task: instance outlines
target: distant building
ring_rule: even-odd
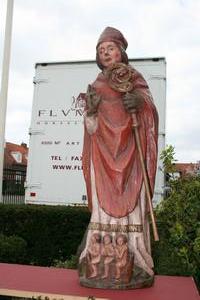
[[[10,204],[19,204],[24,203],[24,197],[25,191],[24,184],[26,176],[27,161],[28,155],[28,148],[25,143],[21,143],[21,145],[16,144],[7,142],[5,146],[4,153],[4,161],[3,184],[3,203]]]
[[[198,163],[173,163],[174,169],[175,170],[171,173],[166,173],[165,176],[165,185],[163,189],[164,193],[164,197],[166,197],[169,195],[170,195],[172,189],[169,182],[171,181],[169,180],[175,180],[179,178],[183,178],[183,177],[200,175],[200,161],[196,162]]]
[[[200,161],[196,162],[198,163],[175,163],[175,171],[173,175],[176,177],[182,177],[190,175],[200,175]]]
[[[4,169],[7,168],[15,170],[19,170],[25,171],[27,167],[28,149],[27,144],[23,143],[20,145],[8,142],[6,142],[4,153]]]

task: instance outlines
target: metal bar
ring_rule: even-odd
[[[3,203],[6,204],[23,204],[25,200],[25,190],[24,186],[25,178],[26,171],[22,170],[17,170],[9,168],[5,168],[4,171],[4,180],[3,199]]]

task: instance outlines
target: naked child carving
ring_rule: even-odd
[[[108,26],[101,34],[96,47],[96,58],[97,64],[102,71],[88,88],[85,98],[86,102],[84,121],[85,127],[83,153],[83,169],[87,190],[89,207],[91,211],[91,218],[81,252],[79,260],[79,276],[81,285],[91,287],[117,289],[138,288],[152,285],[154,277],[153,266],[153,261],[151,256],[149,226],[149,211],[152,217],[152,208],[151,199],[153,194],[156,170],[157,158],[158,116],[148,85],[140,73],[128,64],[126,49],[128,44],[121,31]],[[154,219],[152,219],[154,226],[154,237],[158,240]]]

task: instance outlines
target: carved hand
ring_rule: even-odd
[[[101,99],[101,97],[97,95],[95,89],[90,85],[88,85],[87,93],[86,93],[87,109],[88,107],[87,112],[87,116],[93,116],[97,114],[98,107],[100,103]]]
[[[128,112],[132,113],[141,108],[143,104],[144,100],[141,94],[136,90],[132,92],[128,92],[124,95],[123,99],[123,103],[125,108]]]

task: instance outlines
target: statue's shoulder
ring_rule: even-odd
[[[104,72],[100,72],[97,76],[96,78],[91,85],[94,87],[94,88],[99,86],[106,81],[105,75],[102,73]]]
[[[142,87],[148,88],[147,82],[146,81],[143,76],[138,70],[133,67],[134,66],[129,65],[131,69],[132,73],[132,80],[135,86],[136,89],[137,85]]]
[[[138,77],[142,77],[143,78],[142,74],[134,67],[133,66],[129,64],[130,65],[128,65],[131,70],[133,76]]]

